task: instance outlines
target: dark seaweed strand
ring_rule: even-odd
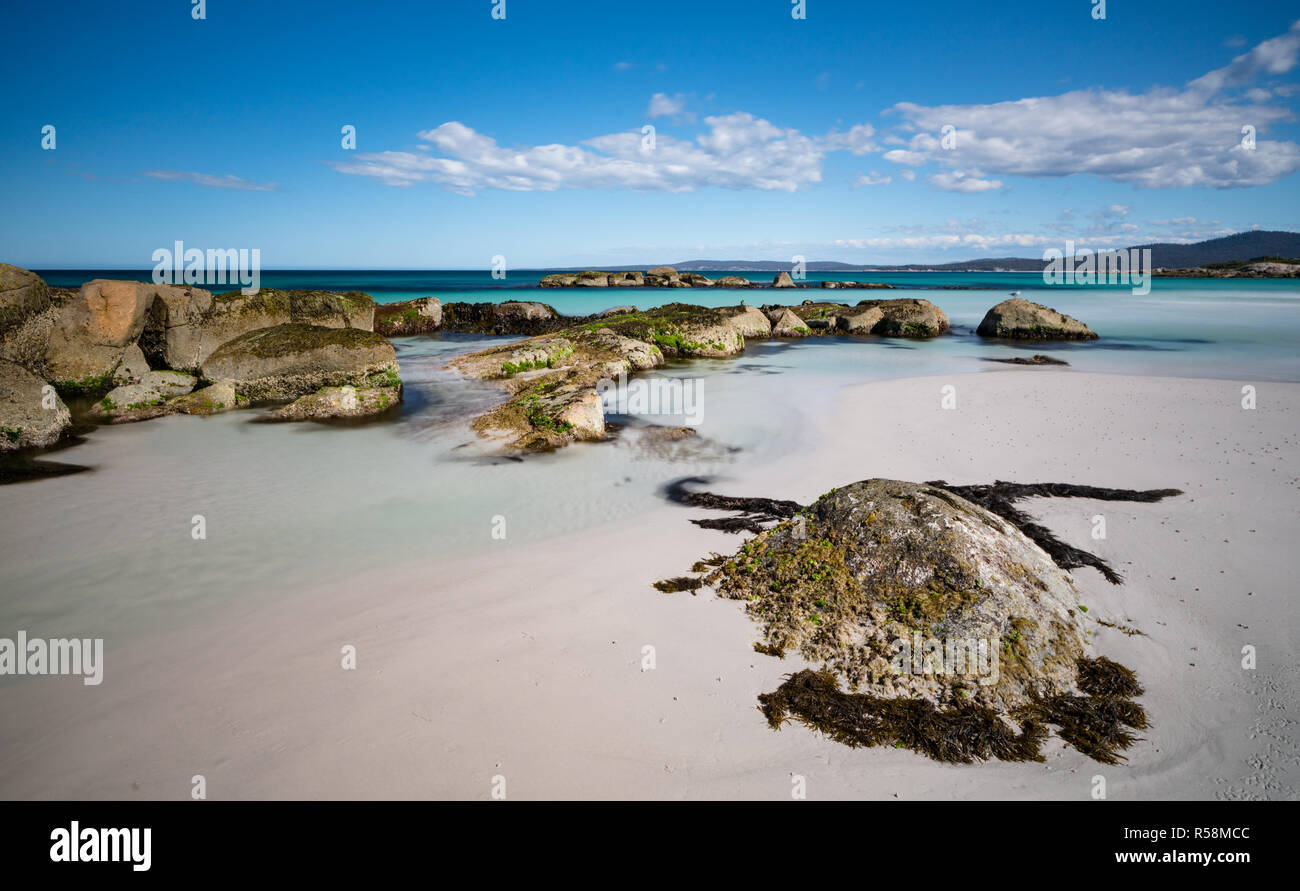
[[[908,748],[944,763],[969,763],[995,758],[1005,761],[1042,761],[1041,746],[1048,736],[1046,725],[1054,725],[1062,740],[1099,763],[1112,764],[1125,760],[1121,752],[1140,739],[1129,730],[1149,727],[1145,709],[1130,698],[1143,692],[1132,671],[1103,657],[1078,660],[1078,684],[1089,695],[1057,694],[1042,697],[1011,715],[1021,727],[1019,734],[993,709],[968,703],[941,709],[923,698],[886,698],[842,692],[830,671],[805,670],[789,675],[775,692],[759,695],[759,707],[773,730],[794,720],[850,747],[889,745]]]
[[[664,488],[664,494],[670,502],[688,506],[736,512],[737,516],[718,519],[692,519],[691,522],[703,528],[735,533],[745,531],[757,533],[763,531],[769,525],[792,517],[805,507],[793,501],[756,497],[744,497],[724,496],[706,492],[695,492],[686,488],[687,484],[706,485],[711,480],[700,477],[689,477],[670,482]]]
[[[703,579],[684,576],[654,582],[652,586],[663,593],[674,593],[682,591],[691,591],[692,593],[704,584]]]
[[[938,479],[925,484],[945,490],[985,508],[1013,524],[1051,556],[1056,565],[1066,570],[1086,566],[1094,567],[1112,584],[1122,584],[1122,577],[1102,558],[1061,541],[1049,530],[1033,521],[1031,517],[1015,507],[1013,502],[1028,497],[1077,497],[1101,500],[1153,503],[1168,497],[1183,494],[1181,490],[1173,489],[1143,490],[1118,489],[1061,483],[1020,484],[997,480],[991,485],[954,486]]]
[[[830,671],[803,670],[790,675],[776,692],[759,695],[760,709],[775,730],[792,719],[821,732],[833,740],[852,747],[887,745],[909,748],[942,763],[971,763],[995,758],[1006,761],[1043,761],[1039,751],[1048,731],[1035,720],[1025,720],[1019,734],[990,708],[969,704],[941,710],[923,698],[885,698],[841,692]]]

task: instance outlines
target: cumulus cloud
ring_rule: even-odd
[[[829,150],[846,150],[855,155],[862,155],[880,150],[873,140],[875,128],[868,124],[860,124],[853,127],[848,131],[841,133],[833,131],[823,139],[823,145]]]
[[[708,187],[792,192],[821,181],[824,155],[838,150],[862,155],[877,148],[871,141],[875,130],[867,124],[815,138],[743,112],[704,118],[705,129],[691,141],[658,132],[652,149],[647,147],[640,129],[596,137],[575,145],[558,144],[509,148],[455,120],[418,134],[424,151],[390,151],[361,155],[354,161],[335,163],[336,171],[372,177],[388,185],[406,186],[429,181],[466,195],[485,188],[519,191],[549,191],[571,188],[682,192]]]
[[[694,115],[686,112],[686,98],[682,93],[669,96],[663,93],[655,93],[652,97],[646,112],[647,116],[651,119],[663,117],[684,118],[694,121]]]
[[[232,175],[221,176],[189,171],[159,170],[143,171],[143,176],[161,180],[188,182],[208,188],[230,189],[250,191],[275,191],[276,184],[257,183]]]
[[[973,194],[999,189],[1003,186],[1003,182],[999,180],[990,180],[981,178],[977,173],[960,170],[932,174],[927,178],[930,183],[946,191]]]
[[[925,106],[903,101],[891,109],[904,119],[903,130],[914,132],[905,148],[884,153],[885,160],[914,167],[933,162],[953,169],[935,185],[968,183],[971,177],[955,177],[956,169],[979,170],[991,176],[1062,177],[1083,173],[1144,188],[1203,186],[1223,188],[1264,185],[1300,169],[1300,146],[1293,142],[1256,138],[1254,149],[1243,144],[1242,127],[1247,124],[1260,133],[1293,116],[1289,109],[1267,103],[1279,90],[1235,92],[1261,77],[1285,74],[1295,67],[1300,53],[1300,20],[1286,34],[1271,39],[1180,88],[1159,87],[1140,93],[1096,89],[989,104]],[[945,125],[956,127],[955,146],[944,149],[940,135]],[[956,190],[982,191],[988,188],[971,185]]]
[[[866,175],[862,175],[857,178],[854,183],[854,187],[866,187],[886,185],[892,181],[892,177],[880,174],[878,171],[872,170]]]

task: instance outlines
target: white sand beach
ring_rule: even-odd
[[[507,798],[790,799],[793,775],[805,777],[808,799],[1088,799],[1099,774],[1111,799],[1295,798],[1300,784],[1295,548],[1300,536],[1300,383],[1257,383],[1258,408],[1241,408],[1241,382],[1143,377],[1018,368],[852,385],[834,393],[834,410],[810,418],[797,459],[732,465],[711,491],[811,501],[832,487],[870,477],[976,483],[1003,480],[1185,490],[1157,504],[1036,498],[1021,505],[1062,539],[1106,558],[1126,579],[1114,587],[1091,568],[1073,571],[1091,617],[1137,628],[1132,636],[1090,621],[1093,655],[1106,654],[1138,672],[1152,725],[1119,766],[1102,766],[1052,739],[1044,763],[938,764],[907,750],[845,748],[799,726],[769,730],[755,700],[802,663],[755,654],[756,629],[735,601],[654,591],[652,581],[681,574],[709,551],[731,552],[744,537],[696,528],[687,519],[711,514],[655,500],[636,516],[593,532],[536,542],[501,540],[497,556],[438,563],[419,559],[266,597],[250,597],[209,618],[107,645],[104,684],[94,688],[68,677],[10,678],[0,688],[0,798],[185,799],[201,774],[210,799],[489,798],[495,777],[504,777]],[[60,503],[22,521],[33,528],[58,529]],[[339,666],[344,645],[356,646],[357,670]],[[939,408],[944,385],[956,387],[956,410]],[[1246,645],[1256,647],[1258,669],[1240,667]],[[1090,537],[1096,513],[1106,517],[1106,539]],[[573,462],[603,445],[582,445],[562,455]],[[654,670],[642,670],[645,646],[654,647]]]

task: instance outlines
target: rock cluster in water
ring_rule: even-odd
[[[747,339],[840,336],[936,337],[951,330],[947,315],[929,300],[914,298],[860,300],[856,305],[807,299],[796,303],[712,308],[676,303],[644,311],[624,305],[585,317],[566,317],[541,301],[443,302],[433,296],[377,306],[367,293],[264,289],[248,296],[238,291],[215,295],[203,288],[95,279],[76,289],[51,289],[32,272],[0,263],[0,415],[0,451],[52,445],[73,422],[64,397],[90,397],[92,420],[110,423],[138,421],[174,413],[213,414],[265,400],[294,402],[276,413],[280,419],[359,417],[384,413],[402,400],[402,384],[390,338],[444,331],[527,336],[531,339],[458,358],[451,364],[469,377],[499,381],[509,398],[474,423],[479,432],[522,449],[546,449],[607,435],[599,384],[612,377],[658,367],[670,358],[725,358],[742,352]],[[559,273],[543,278],[540,287],[678,287],[753,288],[757,284],[733,275],[715,279],[658,266],[648,271]],[[1080,322],[1028,301],[1011,300],[991,309],[979,333],[1001,338],[1096,337]],[[809,287],[778,272],[771,289],[785,291]],[[823,289],[889,287],[865,282],[821,282]]]

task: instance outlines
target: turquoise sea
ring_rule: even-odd
[[[387,270],[288,270],[262,272],[263,287],[364,291],[383,304],[431,295],[449,301],[492,302],[539,299],[567,315],[585,315],[617,305],[631,304],[643,309],[675,301],[707,305],[787,303],[808,299],[846,302],[887,297],[925,297],[940,306],[953,322],[955,336],[922,343],[859,341],[860,346],[887,346],[895,349],[822,350],[830,344],[814,341],[790,351],[816,366],[849,361],[863,379],[971,370],[968,362],[1016,355],[1028,348],[983,341],[972,334],[986,310],[1014,291],[1083,320],[1103,337],[1095,343],[1054,345],[1050,349],[1083,370],[1163,375],[1300,382],[1300,280],[1155,278],[1147,295],[1134,295],[1128,286],[1046,285],[1039,273],[809,273],[805,282],[815,287],[801,291],[613,288],[537,289],[545,270],[513,270],[504,281],[493,280],[486,270],[417,271]],[[39,273],[53,286],[75,287],[93,278],[151,278],[150,270],[45,270]],[[815,286],[827,279],[881,282],[896,285],[896,291],[823,290]],[[709,272],[710,279],[731,273],[767,284],[773,273]],[[907,350],[908,359],[890,355],[894,350]]]
[[[699,437],[673,455],[645,447],[640,431],[648,424],[683,424],[681,416],[611,417],[625,427],[617,440],[516,460],[486,454],[465,421],[500,398],[487,384],[465,381],[443,368],[446,358],[503,340],[464,333],[395,338],[406,398],[397,417],[358,426],[260,423],[261,408],[205,418],[180,416],[90,430],[81,442],[46,457],[86,467],[90,472],[0,487],[0,627],[127,636],[244,608],[293,590],[379,568],[481,554],[501,545],[488,535],[493,516],[509,516],[511,542],[537,541],[617,525],[663,502],[663,484],[681,476],[708,476],[738,494],[761,494],[764,470],[805,455],[812,421],[835,416],[839,389],[863,381],[983,372],[1009,368],[988,360],[1044,352],[1068,360],[1071,370],[1224,380],[1231,399],[1243,384],[1300,380],[1300,281],[1158,279],[1145,297],[1118,287],[1045,287],[1039,275],[852,275],[854,279],[895,281],[910,288],[897,291],[746,291],[610,289],[536,289],[536,276],[512,275],[508,287],[492,288],[485,272],[266,272],[264,286],[362,290],[385,302],[436,293],[443,301],[536,299],[577,315],[619,304],[781,302],[827,298],[849,303],[886,296],[924,296],[946,310],[955,333],[923,342],[871,337],[750,342],[738,358],[676,361],[655,373],[702,381],[705,403]],[[1096,343],[1017,346],[982,340],[973,331],[986,310],[1014,290],[1082,319],[1102,335]],[[121,271],[41,272],[52,285],[74,286],[94,277],[135,278]],[[208,540],[192,542],[190,521],[196,513],[207,517]]]

